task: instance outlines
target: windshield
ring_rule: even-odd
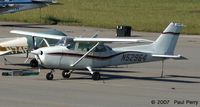
[[[58,41],[56,45],[61,46],[65,46],[66,42],[66,37],[63,37],[62,39]]]
[[[68,47],[73,45],[74,44],[73,39],[74,38],[64,37],[62,39],[58,41],[56,45],[59,46],[67,46]]]
[[[73,38],[65,37],[62,38],[62,39],[58,41],[56,45],[63,46],[65,46],[70,43],[73,43]]]

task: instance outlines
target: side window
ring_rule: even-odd
[[[100,45],[96,47],[95,52],[106,52],[107,50],[105,46],[104,45]]]
[[[78,47],[78,51],[82,51],[86,52],[90,50],[94,45],[95,44],[83,43],[79,43]]]

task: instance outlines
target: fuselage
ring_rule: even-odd
[[[155,59],[151,57],[151,53],[146,53],[132,50],[128,51],[116,51],[105,45],[100,46],[103,47],[102,52],[100,51],[95,50],[93,51],[80,61],[77,65],[72,67],[71,65],[73,64],[83,56],[88,50],[83,51],[85,50],[74,49],[72,50],[68,48],[65,46],[57,46],[45,48],[38,49],[37,52],[39,53],[38,55],[43,66],[47,68],[56,69],[84,69],[87,67],[96,68],[100,68],[109,66],[122,65],[127,64],[142,63],[152,61],[156,61],[159,59]]]

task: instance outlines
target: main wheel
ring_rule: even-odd
[[[92,75],[92,79],[94,80],[98,80],[102,77],[101,76],[99,72],[94,72]]]
[[[47,73],[46,75],[46,79],[49,80],[53,80],[54,76],[52,73]]]
[[[71,73],[69,73],[69,70],[64,70],[62,73],[63,78],[67,79],[68,78],[71,76]]]
[[[35,58],[30,61],[30,66],[33,67],[38,67],[38,62]]]

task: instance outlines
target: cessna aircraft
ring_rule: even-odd
[[[4,56],[5,61],[7,61],[6,56],[10,56],[23,57],[31,58],[28,53],[33,50],[42,47],[53,46],[59,41],[55,39],[51,40],[53,39],[44,38],[36,37],[38,38],[33,38],[29,36],[24,36],[26,37],[9,38],[0,38],[0,45],[0,56]],[[51,29],[41,33],[45,34],[49,34],[49,36],[54,36],[54,35],[63,37],[67,36],[67,35],[60,31],[53,29]],[[30,62],[30,66],[33,67],[37,67],[38,65],[38,64],[37,60],[36,60],[33,55],[33,59]],[[25,62],[27,62],[26,60]]]
[[[54,4],[58,2],[55,0],[0,0],[0,14],[14,13],[17,12],[27,10],[38,8],[41,8],[49,5],[50,4]]]
[[[47,80],[52,80],[54,76],[53,75],[54,69],[59,69],[63,70],[62,74],[63,78],[69,78],[72,72],[77,69],[87,69],[91,74],[93,80],[100,80],[100,73],[92,70],[94,68],[100,68],[109,66],[122,65],[127,64],[142,63],[156,61],[162,61],[162,62],[166,59],[179,59],[184,58],[180,55],[174,55],[174,51],[180,32],[182,28],[182,25],[177,23],[170,23],[163,33],[159,36],[157,40],[150,44],[134,46],[122,47],[116,48],[112,48],[104,44],[106,43],[113,42],[119,42],[123,41],[130,42],[134,40],[126,39],[104,38],[76,38],[64,37],[59,41],[57,46],[40,48],[31,52],[36,55],[37,59],[43,67],[51,69],[51,70],[46,76]],[[39,37],[47,37],[43,34],[18,31],[13,30],[12,33],[15,33],[27,35]],[[60,39],[60,37],[50,36],[55,39]],[[141,39],[137,39],[133,42],[141,41]],[[164,74],[162,73],[161,77]]]

